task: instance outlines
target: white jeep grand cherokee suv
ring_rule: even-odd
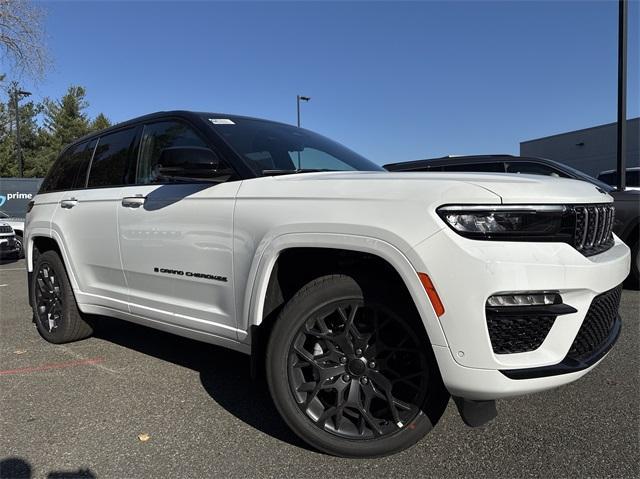
[[[64,150],[29,207],[25,236],[30,294],[36,328],[47,341],[59,343],[82,339],[93,332],[87,315],[95,314],[123,319],[251,354],[256,372],[264,372],[277,409],[291,429],[315,448],[344,457],[381,456],[413,445],[435,425],[452,395],[466,424],[478,426],[495,417],[495,399],[550,389],[578,379],[596,365],[616,342],[621,326],[618,311],[622,282],[629,272],[629,248],[610,232],[614,216],[612,198],[587,182],[525,175],[450,173],[390,173],[335,142],[310,131],[270,121],[227,115],[176,111],[146,115],[84,138]]]

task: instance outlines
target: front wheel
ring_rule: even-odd
[[[346,275],[333,275],[320,278],[306,285],[289,301],[280,314],[270,338],[267,354],[267,381],[276,406],[290,428],[309,444],[327,453],[348,457],[374,457],[387,455],[411,446],[431,430],[444,412],[449,396],[443,384],[428,340],[410,299],[393,294],[387,289],[365,280],[360,282]]]

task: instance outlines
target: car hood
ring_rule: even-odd
[[[455,173],[433,172],[359,172],[330,172],[297,174],[273,177],[278,182],[300,183],[309,186],[323,182],[336,183],[351,183],[357,191],[357,185],[362,182],[375,183],[380,197],[399,188],[408,191],[414,190],[417,185],[428,190],[436,190],[440,186],[447,184],[462,184],[473,185],[500,196],[502,203],[608,203],[614,199],[604,191],[587,182],[570,179],[534,175],[491,173],[471,173],[465,172]]]

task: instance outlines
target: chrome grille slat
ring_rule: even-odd
[[[606,227],[606,211],[605,207],[596,207],[596,210],[599,211],[599,215],[601,224],[600,228],[596,230],[596,238],[595,245],[599,247],[602,243]]]
[[[588,229],[589,219],[588,209],[589,208],[585,207],[583,208],[584,212],[583,229],[584,229],[582,237],[579,248],[581,250],[584,246],[586,243]]]
[[[574,205],[572,209],[575,217],[574,247],[579,251],[586,256],[595,255],[607,250],[613,246],[612,233],[615,214],[615,207],[611,204],[591,204],[587,205]]]
[[[592,247],[594,246],[597,234],[598,218],[598,211],[597,207],[593,207],[593,211],[594,223],[592,231],[592,234],[589,235],[590,238],[588,242],[588,247]]]

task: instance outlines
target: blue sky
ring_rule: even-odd
[[[353,2],[355,3],[311,2],[234,2],[46,3],[48,42],[55,68],[40,85],[25,83],[37,97],[59,97],[71,83],[86,86],[92,116],[102,110],[113,122],[164,109],[190,109],[244,114],[295,123],[295,96],[299,93],[313,97],[310,103],[303,104],[302,125],[342,142],[379,163],[451,154],[494,153],[518,153],[519,141],[616,120],[617,39],[617,2],[484,2]],[[639,116],[639,2],[630,2],[629,31],[629,117]]]

